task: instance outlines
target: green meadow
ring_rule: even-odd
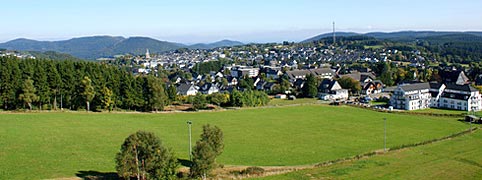
[[[392,147],[446,136],[467,129],[468,125],[454,118],[382,113],[353,107],[320,105],[303,105],[299,106],[233,110],[214,112],[170,113],[83,113],[77,112],[65,113],[0,113],[0,179],[36,179],[70,177],[75,177],[77,172],[84,171],[115,172],[114,158],[125,138],[138,130],[152,131],[159,136],[165,146],[171,147],[180,159],[188,159],[188,130],[186,121],[193,120],[193,144],[199,137],[203,124],[218,125],[225,133],[225,150],[217,162],[227,165],[270,166],[307,165],[378,150],[383,148],[384,123],[382,118],[387,118],[387,146]]]
[[[385,154],[350,162],[346,162],[330,166],[298,171],[286,174],[261,178],[262,179],[274,179],[278,180],[289,179],[365,179],[425,179],[429,180],[436,179],[482,179],[482,131],[478,129],[475,133],[423,146],[391,152]]]

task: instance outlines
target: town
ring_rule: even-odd
[[[316,44],[295,44],[286,42],[282,44],[258,44],[210,49],[183,49],[157,54],[150,54],[147,48],[145,55],[135,56],[118,56],[114,58],[98,58],[100,62],[129,68],[135,74],[153,74],[167,79],[170,85],[176,86],[179,95],[195,95],[199,93],[206,94],[230,92],[234,89],[240,90],[247,89],[264,91],[278,98],[297,97],[302,97],[307,75],[313,75],[317,80],[317,94],[309,95],[324,100],[350,103],[357,102],[367,103],[372,100],[386,101],[387,105],[382,108],[406,110],[413,110],[431,108],[438,108],[468,111],[480,111],[482,107],[481,95],[476,87],[482,84],[482,77],[474,67],[457,64],[441,66],[439,61],[432,57],[423,56],[419,50],[406,51],[382,48],[361,50],[341,48]],[[397,74],[386,75],[390,68],[396,69]],[[472,77],[467,77],[467,71]]]
[[[273,179],[277,180],[320,179],[421,179],[482,180],[482,1],[422,1],[418,0],[390,1],[320,1],[306,0],[288,1],[254,0],[232,1],[205,0],[159,1],[104,1],[85,0],[81,1],[3,1],[0,43],[0,179],[105,180],[186,180]]]

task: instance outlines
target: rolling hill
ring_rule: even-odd
[[[202,49],[210,49],[219,47],[243,45],[243,43],[237,41],[225,40],[207,44],[196,44],[189,46],[183,44],[158,40],[146,37],[133,37],[127,38],[116,36],[94,36],[90,37],[83,37],[60,41],[39,41],[21,38],[6,42],[7,43],[0,43],[0,48],[11,50],[26,51],[36,51],[41,52],[52,51],[69,54],[78,58],[85,59],[96,59],[102,57],[111,57],[120,54],[132,54],[137,55],[145,53],[147,48],[152,53],[164,52],[181,48]]]
[[[216,42],[207,44],[203,43],[200,43],[189,46],[189,48],[194,49],[210,49],[220,47],[237,46],[244,45],[244,43],[238,41],[226,40],[221,40]]]
[[[430,39],[429,37],[433,37],[431,39],[435,39],[440,36],[443,36],[443,38],[447,39],[447,37],[455,36],[459,37],[463,35],[467,35],[478,36],[482,37],[482,32],[456,32],[444,31],[446,32],[440,31],[402,31],[398,32],[372,32],[363,34],[359,34],[350,32],[337,32],[335,36],[343,36],[345,37],[361,35],[371,37],[382,40],[387,39],[385,40],[402,41],[413,41],[419,39]],[[331,37],[333,33],[324,33],[326,34],[321,34],[305,40],[300,42],[310,42],[322,39],[327,37]]]

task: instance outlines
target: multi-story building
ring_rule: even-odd
[[[447,84],[440,98],[439,108],[454,109],[458,110],[471,111],[480,111],[482,103],[481,102],[481,96],[478,90],[472,86],[468,85]]]
[[[398,109],[413,110],[429,108],[431,97],[430,91],[430,87],[429,83],[417,83],[413,84],[406,84],[400,85],[395,89],[390,101],[392,107]]]
[[[412,110],[429,108],[429,107],[459,110],[470,111],[478,111],[482,110],[482,100],[481,95],[477,89],[467,84],[463,85],[452,83],[447,84],[435,83],[418,83],[414,84],[399,85],[395,90],[390,100],[390,104],[393,108],[398,109]]]

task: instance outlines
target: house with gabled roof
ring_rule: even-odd
[[[319,95],[320,99],[325,100],[344,100],[348,99],[348,91],[347,89],[343,89],[337,81],[332,79],[323,79],[318,88]]]
[[[201,92],[203,94],[209,94],[207,95],[219,92],[219,85],[214,83],[206,83],[199,88],[199,92]]]
[[[198,91],[198,89],[194,84],[184,83],[177,86],[177,91],[178,95],[196,95]]]

